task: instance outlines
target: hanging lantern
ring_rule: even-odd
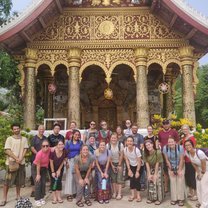
[[[159,86],[158,88],[160,93],[163,94],[164,94],[168,93],[169,89],[169,85],[165,82],[162,82]]]
[[[56,92],[57,87],[56,86],[54,83],[52,83],[48,85],[48,90],[50,94],[55,94]]]
[[[113,98],[113,91],[108,87],[109,88],[105,89],[104,94],[105,99],[112,100]]]

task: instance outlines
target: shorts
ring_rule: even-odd
[[[112,183],[123,184],[124,183],[123,174],[123,164],[122,166],[122,170],[117,172],[118,173],[114,173],[111,167],[110,172],[111,181]],[[118,163],[113,163],[113,164],[116,168],[118,165]]]
[[[7,164],[6,168],[6,172],[4,181],[4,185],[10,186],[15,185],[19,187],[23,186],[24,184],[25,186],[25,165],[20,165],[18,170],[14,172],[9,172],[9,167]]]

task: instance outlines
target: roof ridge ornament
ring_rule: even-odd
[[[189,4],[187,1],[188,0],[171,0],[175,5],[188,15],[193,19],[194,19],[202,25],[207,28],[208,28],[208,16],[205,15],[201,12],[200,12]]]

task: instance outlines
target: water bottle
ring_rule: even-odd
[[[88,184],[86,184],[84,188],[84,196],[87,197],[88,195]]]
[[[53,185],[52,189],[54,192],[57,188],[58,178],[56,177]]]
[[[102,188],[100,189],[105,190],[106,190],[107,181],[104,177],[102,180]]]

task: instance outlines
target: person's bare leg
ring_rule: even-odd
[[[7,197],[9,188],[9,186],[4,184],[3,189],[3,201],[7,201]]]
[[[20,197],[20,186],[16,186],[16,198],[19,199]]]
[[[112,189],[113,193],[113,198],[116,198],[117,191],[116,187],[116,183],[112,183],[112,187],[113,191]]]

